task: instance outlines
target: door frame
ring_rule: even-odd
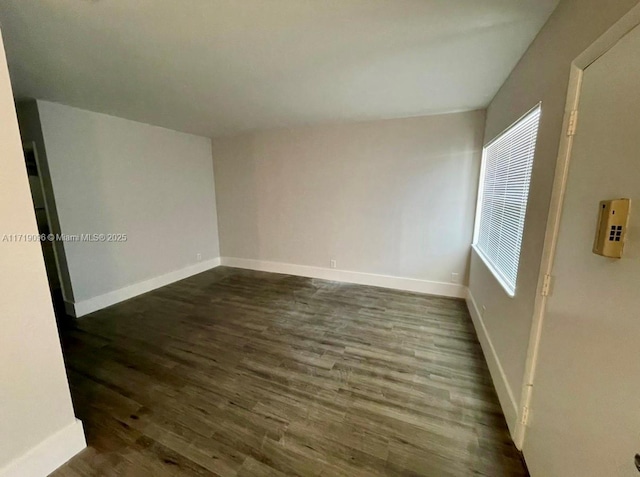
[[[544,289],[549,286],[549,281],[552,274],[563,207],[574,140],[574,134],[570,132],[579,122],[579,103],[585,69],[607,52],[632,30],[640,25],[640,5],[639,3],[572,61],[560,143],[545,234],[544,243],[531,328],[521,392],[520,409],[522,413],[516,424],[514,435],[514,442],[518,449],[523,449],[526,434],[527,422],[535,379],[541,335],[544,322],[548,293],[543,293]]]
[[[45,185],[45,179],[43,175],[43,170],[42,158],[40,157],[36,141],[23,141],[22,145],[23,149],[23,152],[32,151],[34,155],[38,172],[38,177],[41,190],[43,195],[45,212],[50,230],[54,235],[58,233],[57,229],[53,225],[51,208],[50,203],[49,190]],[[63,278],[63,274],[60,253],[54,241],[52,246],[56,269],[63,299],[66,304],[69,295],[66,284]]]

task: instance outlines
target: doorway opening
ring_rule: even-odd
[[[55,230],[52,226],[50,213],[47,203],[47,195],[37,149],[35,143],[23,143],[23,149],[31,194],[33,202],[37,225],[51,295],[55,314],[58,324],[68,321],[70,317],[65,313],[65,302],[60,269],[59,255],[56,250]]]

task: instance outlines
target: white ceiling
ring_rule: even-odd
[[[215,136],[242,131],[330,121],[403,117],[485,108],[557,4],[556,0],[97,0],[1,0],[0,19],[16,98],[35,97],[206,136]]]

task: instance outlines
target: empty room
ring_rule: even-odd
[[[620,477],[640,475],[640,325],[640,218],[635,201],[640,198],[640,2],[634,0],[378,0],[3,0],[0,4],[0,388],[0,477],[165,476],[235,476]]]

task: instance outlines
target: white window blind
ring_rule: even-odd
[[[509,294],[513,297],[516,287],[519,261],[531,175],[541,109],[539,104],[512,126],[484,147],[474,237],[474,248]]]

